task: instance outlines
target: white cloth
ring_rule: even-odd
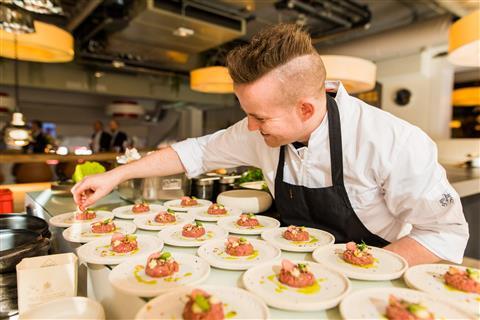
[[[462,261],[469,235],[459,196],[447,180],[444,168],[438,163],[436,145],[425,133],[418,128],[390,114],[348,95],[342,85],[338,83],[338,90],[335,99],[339,109],[341,125],[343,154],[344,182],[351,203],[358,217],[370,232],[392,242],[409,232],[409,236],[443,259],[458,263]],[[196,176],[206,171],[243,165],[251,165],[262,169],[267,184],[273,195],[276,171],[279,157],[279,148],[272,148],[266,145],[260,133],[248,131],[246,118],[226,129],[203,137],[188,139],[172,145],[183,163],[189,177]],[[332,185],[328,132],[328,116],[312,134],[307,147],[297,150],[290,144],[286,150],[284,172],[284,182],[314,188],[328,187]]]

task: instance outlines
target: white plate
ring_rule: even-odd
[[[339,308],[341,316],[345,319],[386,319],[385,314],[389,296],[391,293],[398,298],[406,300],[413,303],[420,303],[426,307],[429,311],[434,313],[436,319],[471,319],[475,318],[471,314],[456,307],[447,300],[422,292],[414,290],[401,288],[390,287],[388,288],[373,288],[356,291],[346,296],[342,301]]]
[[[112,210],[112,212],[115,216],[116,217],[126,219],[134,219],[134,218],[146,215],[151,214],[157,213],[162,211],[166,211],[166,207],[156,204],[149,204],[150,209],[148,212],[140,213],[133,213],[132,211],[133,205],[130,205],[118,207]]]
[[[139,320],[144,319],[182,319],[182,315],[185,304],[188,300],[186,295],[191,292],[193,288],[199,288],[216,297],[222,301],[224,305],[224,312],[225,318],[232,319],[269,319],[269,308],[258,298],[245,290],[233,287],[204,285],[193,287],[185,287],[162,295],[150,301],[143,306],[137,314],[135,319]]]
[[[350,281],[340,273],[316,263],[307,261],[294,261],[294,263],[308,263],[310,271],[314,274],[318,282],[314,285],[303,289],[291,287],[283,284],[278,280],[277,276],[280,272],[281,266],[281,262],[270,262],[251,268],[244,273],[243,278],[243,283],[248,290],[263,299],[269,306],[285,310],[300,311],[311,311],[328,309],[337,305],[341,300],[350,290]]]
[[[242,184],[238,185],[242,188],[258,190],[263,190],[265,189],[263,188],[267,186],[265,181],[261,180],[262,181],[256,181],[240,183]]]
[[[227,211],[227,213],[223,215],[214,215],[208,214],[208,208],[202,207],[203,208],[193,209],[189,209],[188,212],[189,213],[197,220],[211,222],[213,222],[221,220],[232,217],[237,217],[243,212],[239,209],[235,208],[231,208],[225,207]]]
[[[254,216],[259,220],[261,226],[253,227],[244,227],[240,226],[236,223],[239,217],[232,217],[219,220],[217,224],[224,229],[232,233],[238,234],[251,235],[256,235],[260,234],[265,231],[270,229],[274,229],[280,227],[280,222],[273,218],[265,216],[259,215]]]
[[[66,297],[53,300],[39,305],[22,313],[18,318],[22,320],[33,319],[80,319],[99,320],[106,319],[102,305],[91,299],[83,297]]]
[[[210,200],[196,199],[198,204],[194,206],[181,206],[181,199],[176,199],[174,200],[170,200],[165,202],[164,204],[167,208],[175,211],[179,211],[186,212],[190,209],[197,208],[195,209],[208,208],[212,203]]]
[[[174,246],[183,247],[198,247],[210,240],[227,240],[228,232],[221,228],[215,225],[210,225],[204,224],[205,231],[206,231],[205,235],[199,238],[189,238],[182,236],[183,225],[174,226],[164,229],[157,234],[166,244]]]
[[[75,224],[68,228],[63,231],[63,236],[67,241],[79,243],[84,243],[106,237],[110,239],[114,232],[121,232],[125,234],[133,234],[136,230],[136,226],[132,222],[113,220],[116,227],[116,231],[108,233],[95,233],[91,232],[91,224]]]
[[[310,241],[291,241],[284,238],[283,234],[287,228],[283,226],[282,228],[272,229],[265,231],[261,235],[261,237],[268,242],[278,247],[283,250],[289,251],[300,252],[312,252],[317,248],[327,246],[333,244],[335,240],[334,236],[328,232],[317,229],[311,228],[306,228],[310,235]]]
[[[50,219],[49,222],[52,226],[59,227],[67,228],[75,224],[89,224],[95,222],[102,221],[109,218],[113,218],[113,213],[108,211],[96,210],[96,218],[89,220],[75,220],[74,218],[76,212],[70,212],[55,216]]]
[[[98,264],[111,265],[118,264],[132,257],[146,256],[156,251],[160,251],[163,247],[163,242],[158,237],[146,235],[137,235],[138,250],[132,253],[121,254],[110,251],[110,238],[104,238],[92,241],[85,244],[78,248],[77,251],[78,256],[81,262],[86,262],[94,264]],[[105,250],[109,253],[104,256],[100,253]]]
[[[372,266],[364,267],[351,264],[343,260],[342,255],[346,248],[346,244],[336,244],[331,246],[317,249],[312,254],[314,260],[340,272],[352,279],[365,280],[382,281],[396,279],[402,276],[408,267],[407,261],[400,256],[390,251],[375,247],[369,246],[375,261]]]
[[[409,287],[437,295],[443,297],[457,300],[460,302],[465,303],[466,308],[471,308],[471,312],[480,314],[480,294],[462,292],[446,285],[443,279],[443,275],[447,272],[450,266],[454,267],[463,271],[467,268],[465,267],[456,265],[440,264],[424,264],[411,267],[404,273],[404,280]]]
[[[109,275],[109,280],[112,285],[119,290],[128,294],[143,297],[152,297],[157,296],[169,290],[175,289],[182,286],[189,285],[196,285],[206,280],[210,273],[210,267],[208,263],[199,257],[190,254],[172,253],[172,255],[179,265],[179,271],[168,277],[154,278],[145,274],[144,268],[148,257],[137,258],[135,259],[130,259],[116,266]]]
[[[192,223],[194,220],[192,216],[186,213],[178,212],[175,213],[176,221],[173,223],[162,224],[155,221],[155,217],[157,213],[147,215],[143,215],[135,218],[133,222],[134,222],[136,226],[140,229],[154,231],[162,230],[163,229],[174,226],[187,224],[188,223]]]
[[[281,254],[281,250],[262,240],[248,239],[254,248],[254,253],[250,256],[239,257],[228,255],[225,251],[225,240],[216,240],[208,241],[198,249],[197,254],[208,262],[212,266],[218,268],[229,270],[245,270],[256,265],[279,258]]]

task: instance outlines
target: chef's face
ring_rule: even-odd
[[[235,85],[235,93],[239,100],[242,108],[247,115],[248,121],[248,129],[251,131],[259,131],[262,135],[267,145],[271,147],[277,147],[291,143],[298,140],[302,136],[304,129],[303,122],[300,117],[295,103],[289,102],[284,93],[281,84],[267,75],[250,84]]]

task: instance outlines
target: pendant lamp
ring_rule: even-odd
[[[462,66],[480,67],[480,10],[476,10],[468,15],[463,17],[451,25],[449,32],[449,46],[448,53],[449,51],[448,59],[452,64]]]
[[[193,70],[190,73],[190,87],[192,90],[207,93],[233,93],[233,81],[230,76],[226,67],[220,66],[212,66],[210,67],[206,67]]]
[[[25,10],[36,13],[43,14],[63,14],[63,10],[60,4],[59,0],[0,0],[1,3],[12,4]]]
[[[0,5],[0,29],[7,32],[19,34],[22,33],[31,33],[35,32],[33,20],[30,14],[18,10],[14,10],[4,5]]]

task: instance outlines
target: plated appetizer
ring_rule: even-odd
[[[354,242],[348,242],[346,245],[346,249],[343,253],[342,256],[345,261],[351,264],[362,266],[370,265],[374,263],[375,260],[373,256],[370,251],[370,249],[363,241],[359,245]]]
[[[144,202],[140,202],[142,203],[138,203],[134,205],[133,205],[132,209],[131,209],[133,213],[137,213],[135,214],[148,212],[150,211],[150,207],[148,203]]]
[[[464,271],[454,267],[449,267],[448,271],[444,275],[443,277],[446,284],[458,290],[469,293],[473,293],[480,294],[480,272],[467,267]]]
[[[285,258],[282,262],[282,267],[278,276],[278,280],[282,283],[289,286],[297,288],[302,288],[314,285],[316,280],[314,275],[310,271],[308,265],[305,263],[301,263],[295,264]]]
[[[117,253],[127,253],[135,250],[138,248],[137,237],[136,235],[130,234],[126,235],[116,232],[118,233],[114,233],[111,239],[111,250]]]
[[[167,209],[167,211],[165,211],[158,213],[155,217],[155,222],[165,224],[171,223],[175,223],[176,221],[176,216],[174,211],[170,209]]]
[[[181,205],[183,207],[189,207],[198,205],[198,202],[196,198],[195,197],[191,197],[185,196],[181,198],[180,206]]]
[[[188,300],[184,308],[182,315],[183,319],[188,320],[224,320],[224,314],[223,305],[221,301],[217,298],[200,289],[195,289],[187,296]]]
[[[115,231],[116,230],[116,226],[112,218],[109,218],[102,221],[93,223],[91,225],[91,229],[92,233],[102,234],[105,233],[110,233]]]
[[[186,224],[182,229],[182,236],[189,238],[198,238],[202,236],[206,233],[205,229],[202,223],[197,221],[196,220],[195,224]]]
[[[252,245],[246,238],[242,237],[237,237],[231,236],[227,239],[225,252],[230,255],[235,256],[248,256],[253,254],[254,253],[254,249]]]
[[[294,226],[292,225],[287,228],[283,234],[283,237],[288,240],[293,241],[309,241],[310,237],[309,233],[304,226]]]
[[[207,211],[208,214],[217,216],[220,215],[226,215],[228,212],[226,208],[222,205],[217,203],[212,203],[214,204],[210,205]]]
[[[170,252],[157,252],[152,254],[148,257],[145,269],[145,273],[150,276],[156,278],[169,276],[173,274],[179,270],[179,265],[174,259]]]
[[[253,213],[248,213],[244,214],[241,214],[239,219],[236,221],[237,225],[244,227],[255,227],[260,225],[260,223]]]
[[[83,211],[76,212],[74,218],[76,220],[91,220],[96,218],[96,213],[94,210],[90,209],[87,209]]]
[[[390,320],[431,320],[435,319],[434,314],[430,312],[426,307],[419,303],[412,303],[406,300],[400,299],[393,295],[389,295],[389,303],[386,309],[386,318]]]

